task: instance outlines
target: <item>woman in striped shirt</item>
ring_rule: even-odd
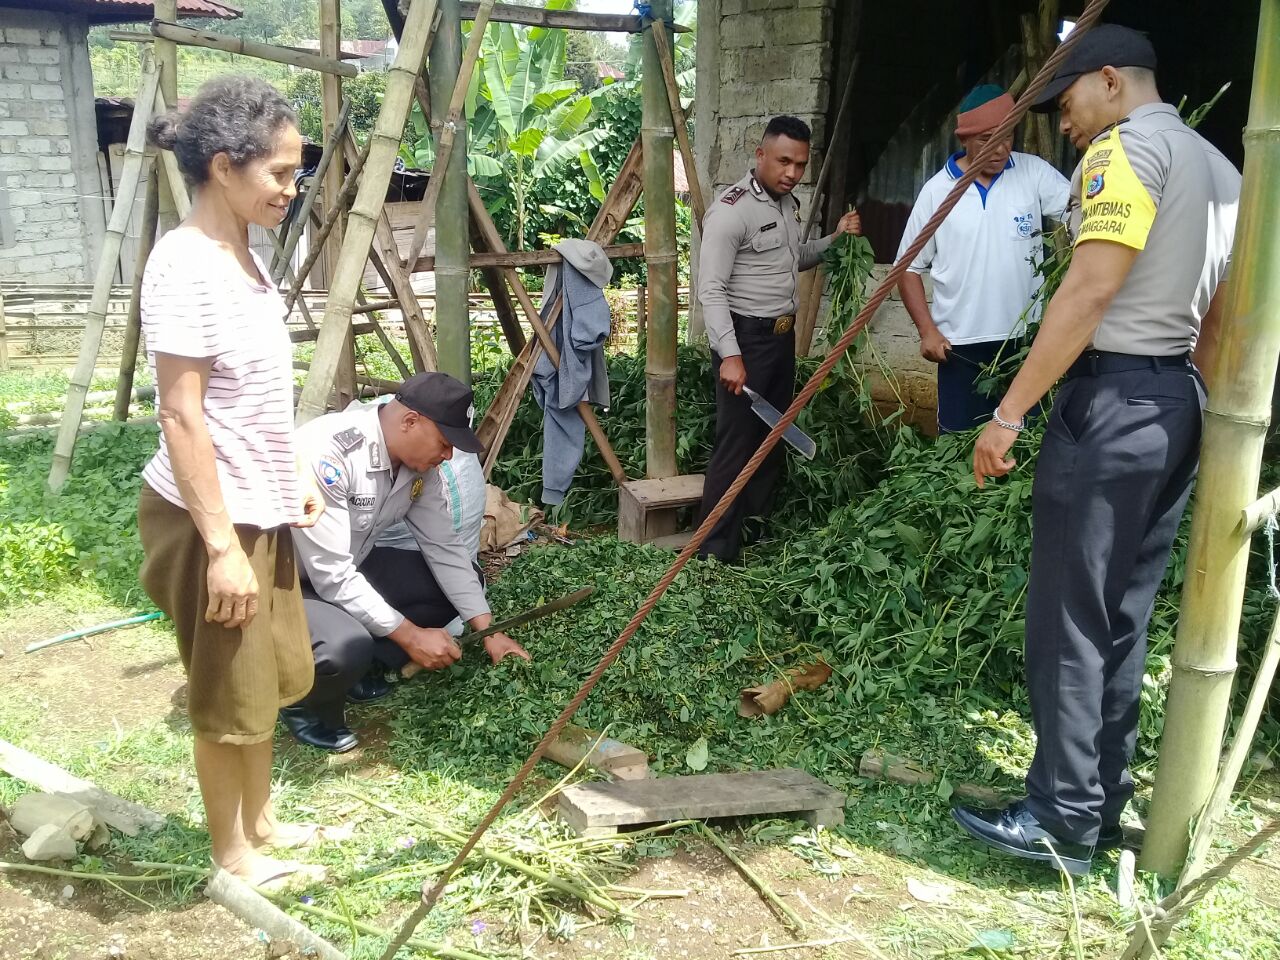
[[[279,823],[270,803],[272,741],[278,708],[303,698],[313,683],[312,658],[288,526],[311,526],[320,515],[322,499],[296,462],[293,432],[292,358],[283,302],[248,240],[249,224],[278,228],[296,192],[293,179],[301,158],[301,139],[292,108],[272,86],[257,79],[229,75],[206,83],[184,113],[158,117],[148,130],[153,145],[173,150],[195,198],[187,220],[158,241],[145,269],[141,298],[143,329],[157,386],[161,439],[158,452],[145,469],[138,524],[145,555],[140,578],[147,592],[173,622],[188,680],[188,711],[195,736],[194,757],[216,866],[256,884],[289,877],[299,864],[268,857],[265,849],[297,847],[316,835],[316,828]]]

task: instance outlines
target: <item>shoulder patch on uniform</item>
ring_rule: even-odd
[[[344,452],[349,451],[360,445],[364,439],[362,432],[357,427],[351,427],[334,434],[333,439]]]
[[[321,479],[325,486],[332,486],[338,482],[342,476],[342,470],[340,464],[332,458],[328,457],[321,457],[319,465],[319,471]]]
[[[736,186],[727,191],[721,198],[721,202],[729,205],[733,205],[745,195],[747,191],[744,187]]]

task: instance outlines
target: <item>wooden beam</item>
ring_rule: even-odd
[[[565,10],[558,11],[507,4],[497,4],[489,19],[495,21],[542,27],[604,32],[640,33],[644,28],[642,17],[631,15],[601,14]],[[462,20],[475,20],[480,2],[462,2],[460,6]],[[688,32],[689,28],[675,25],[674,32]]]
[[[480,268],[483,281],[491,294],[494,310],[509,348],[514,356],[519,354],[528,341],[519,322],[514,303],[502,272],[495,267]],[[484,252],[485,243],[483,235],[474,215],[469,217],[469,228],[473,252]]]
[[[337,147],[347,128],[351,107],[350,100],[343,98],[335,130],[336,136],[327,140],[298,213],[288,232],[285,240],[273,263],[273,280],[279,284],[309,221],[311,212],[324,184],[328,178],[328,171],[335,155],[340,153]]]
[[[353,307],[385,203],[386,192],[429,40],[438,0],[411,0],[400,47],[388,77],[382,105],[369,142],[372,146],[350,215],[344,244],[329,286],[329,299],[312,366],[299,403],[298,418],[302,424],[324,413],[337,374],[343,346],[349,339]]]
[[[178,99],[177,66],[177,46],[171,41],[156,37],[152,50],[160,77],[159,90],[168,106],[176,106]],[[170,166],[162,162],[159,174],[162,180],[162,187],[159,199],[159,230],[161,235],[176,227],[181,218],[173,206],[172,193],[173,172]],[[172,22],[177,22],[177,0],[153,0],[153,16]],[[164,182],[170,183],[170,190],[163,189]]]
[[[543,266],[560,262],[561,256],[553,249],[548,249],[529,251],[508,251],[504,248],[503,252],[483,252],[473,253],[469,259],[469,267],[474,268],[494,267],[501,268],[521,268],[535,266]],[[638,257],[644,256],[644,243],[629,243],[604,246],[605,254],[611,259]],[[435,269],[436,258],[432,256],[418,257],[413,272],[424,272]]]
[[[356,66],[327,56],[321,56],[261,42],[223,35],[213,32],[197,30],[155,18],[150,25],[151,33],[155,36],[187,46],[211,49],[289,65],[350,78],[358,77],[359,71]]]
[[[319,336],[319,327],[315,328],[299,329],[288,331],[292,343],[315,342]],[[372,323],[367,322],[353,325],[351,331],[353,336],[365,335],[375,332]]]
[[[652,35],[656,44],[676,136],[690,192],[691,205],[697,227],[701,229],[706,209],[705,197],[697,171],[693,152],[688,133],[687,118],[682,106],[680,93],[675,74],[672,49],[665,30],[655,30]]]

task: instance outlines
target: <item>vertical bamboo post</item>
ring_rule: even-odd
[[[0,290],[0,372],[8,372],[10,367],[9,346],[7,336],[7,325],[5,315],[4,297],[2,289]]]
[[[113,420],[124,421],[128,418],[140,340],[140,294],[146,264],[155,241],[158,227],[160,190],[158,165],[149,158],[145,165],[147,186],[134,271],[113,411]]]
[[[1255,499],[1280,343],[1280,272],[1271,268],[1279,255],[1274,227],[1280,216],[1280,140],[1274,133],[1280,126],[1280,0],[1262,0],[1252,94],[1244,139],[1246,150],[1232,276],[1206,415],[1200,468],[1159,764],[1142,861],[1143,868],[1164,875],[1176,874],[1187,853],[1190,824],[1200,813],[1215,779],[1235,670],[1235,652],[1249,551],[1249,536],[1240,523],[1241,511]]]
[[[646,339],[646,474],[650,477],[665,477],[677,474],[675,447],[675,397],[677,337],[678,329],[676,294],[677,261],[673,157],[674,125],[664,81],[661,60],[654,31],[667,31],[672,12],[672,0],[656,0],[651,4],[652,18],[645,24],[642,69],[642,147],[644,162],[645,248],[649,293],[648,335]]]
[[[92,294],[77,362],[72,374],[56,441],[48,483],[52,492],[59,492],[69,475],[77,432],[99,352],[117,261],[140,181],[145,154],[146,128],[152,114],[159,82],[159,72],[153,59],[144,55],[142,67],[142,81],[129,128],[120,180],[97,266]]]
[[[153,42],[154,56],[159,69],[160,81],[159,88],[165,103],[174,108],[178,102],[177,59],[177,43],[157,36]],[[164,233],[174,228],[180,219],[174,203],[171,190],[161,189],[158,196],[158,220],[160,232]],[[155,19],[174,23],[178,21],[177,0],[154,0],[153,9]],[[153,175],[167,183],[171,173],[169,169],[158,165]]]
[[[432,176],[443,175],[436,202],[435,261],[436,298],[436,345],[440,369],[469,385],[471,381],[468,286],[469,276],[469,241],[466,158],[467,148],[465,124],[459,124],[453,134],[452,146],[443,154],[445,116],[432,117],[437,156],[447,156],[447,165],[443,171],[436,163]],[[431,101],[436,104],[449,104],[460,73],[462,56],[459,0],[440,0],[441,20],[430,51],[429,74]]]
[[[333,144],[333,149],[341,156],[338,144],[341,133],[339,126],[342,115],[342,81],[338,75],[321,73],[322,130],[326,146]],[[320,0],[320,55],[329,59],[340,60],[341,34],[341,17],[340,0]],[[356,375],[353,339],[349,336],[342,352],[335,382],[339,409],[344,408],[357,394]],[[323,187],[326,206],[338,207],[343,185],[343,168],[341,163],[331,165],[325,172]],[[334,223],[327,247],[326,264],[331,265],[327,275],[331,280],[333,266],[337,263],[343,243],[343,224],[340,217]]]
[[[399,50],[390,70],[381,108],[371,138],[371,147],[351,210],[342,250],[330,282],[328,301],[308,379],[303,388],[298,410],[298,422],[305,422],[324,413],[344,343],[350,339],[352,310],[385,201],[386,191],[414,94],[414,90],[432,28],[438,0],[411,0]]]

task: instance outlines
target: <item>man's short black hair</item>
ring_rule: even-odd
[[[763,134],[762,141],[778,136],[784,136],[794,140],[807,143],[811,141],[812,134],[809,126],[803,121],[797,117],[784,115],[774,117],[768,123]]]

